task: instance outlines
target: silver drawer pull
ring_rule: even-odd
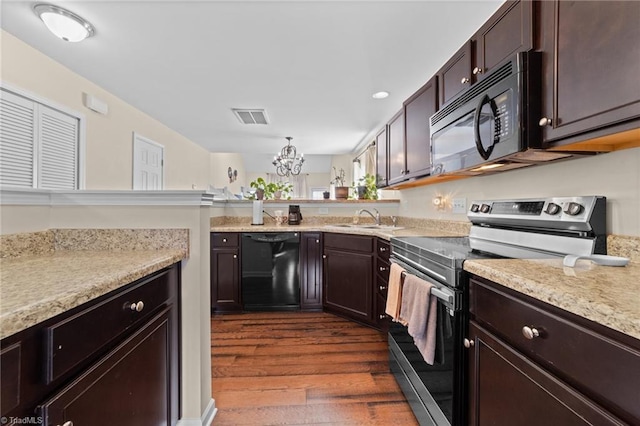
[[[224,243],[228,242],[227,241],[227,238],[223,238],[222,241]]]
[[[522,329],[522,333],[525,338],[529,340],[531,340],[535,338],[535,337],[539,337],[540,335],[539,331],[535,328],[534,327],[524,326]]]
[[[385,286],[379,286],[379,290],[383,291],[387,289],[387,287]]]
[[[380,320],[383,320],[389,318],[389,316],[385,314],[380,314],[379,317]]]
[[[144,308],[144,303],[141,301],[140,301],[136,303],[132,303],[130,306],[131,311],[141,312]],[[64,424],[63,426],[65,426]]]
[[[473,347],[475,343],[474,341],[464,337],[463,344],[465,348],[469,348]]]
[[[385,247],[381,247],[379,248],[380,252],[386,252],[387,250],[387,248]]]
[[[386,271],[388,269],[385,267],[381,267],[383,266],[379,267],[379,270],[382,272]]]
[[[61,426],[73,426],[73,422],[71,421],[67,421]],[[56,425],[59,426],[61,425]]]

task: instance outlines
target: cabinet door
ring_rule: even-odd
[[[485,425],[508,424],[524,426],[553,425],[573,426],[584,425],[620,425],[624,424],[588,399],[539,367],[473,321],[470,321],[470,338],[475,344],[470,348],[469,365],[469,425]]]
[[[242,308],[240,297],[240,286],[239,271],[240,267],[239,256],[239,249],[237,248],[219,249],[215,249],[211,251],[211,301],[212,309],[219,311],[240,311]]]
[[[430,173],[431,164],[430,139],[430,128],[429,119],[437,110],[437,77],[433,77],[420,89],[410,98],[404,103],[405,137],[405,144],[406,162],[405,179],[424,176]]]
[[[300,280],[301,310],[322,310],[322,242],[320,233],[302,233],[301,239],[300,256]]]
[[[390,185],[403,181],[405,178],[406,165],[405,160],[404,129],[404,113],[401,111],[393,117],[388,126],[389,154],[389,174],[388,179]]]
[[[114,425],[133,426],[144,425],[170,425],[169,391],[171,384],[170,380],[171,352],[169,348],[171,326],[169,318],[169,309],[165,309],[116,348],[101,359],[83,374],[40,406],[40,412],[46,425],[61,425],[70,421],[77,425],[109,426]]]
[[[373,316],[373,302],[372,298],[373,278],[373,254],[353,253],[332,249],[324,248],[324,290],[323,297],[324,307],[328,310],[345,315],[353,319],[372,324]]]
[[[496,66],[516,53],[530,50],[533,46],[533,2],[528,0],[516,1],[510,1],[503,4],[500,8],[476,33],[473,38],[475,42],[476,56],[476,62],[472,72],[478,82]]]
[[[638,126],[628,120],[640,117],[640,87],[637,70],[640,70],[640,1],[544,1],[540,3],[542,21],[543,65],[543,115],[544,119],[543,140],[547,143],[612,125],[620,125],[594,135],[616,132]]]
[[[378,188],[382,188],[388,186],[388,154],[387,125],[383,130],[379,132],[376,138],[376,183]]]
[[[437,73],[439,88],[439,105],[442,106],[463,90],[469,87],[472,83],[472,43],[470,39],[464,46],[462,46]]]

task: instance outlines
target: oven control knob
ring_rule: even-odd
[[[472,212],[476,213],[478,212],[480,207],[479,205],[474,203],[474,204],[471,205],[470,210]]]
[[[545,211],[545,213],[549,214],[550,215],[554,215],[558,214],[561,210],[561,209],[560,205],[553,203],[550,202],[547,207]]]
[[[583,209],[583,207],[580,203],[570,202],[566,207],[564,211],[567,215],[575,216],[581,213]]]
[[[482,204],[480,208],[480,211],[483,213],[488,213],[490,210],[490,206],[487,204]]]

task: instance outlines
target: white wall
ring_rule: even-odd
[[[210,165],[209,152],[88,80],[77,74],[3,30],[0,37],[2,57],[0,68],[2,81],[84,114],[86,118],[86,189],[132,189],[132,135],[134,131],[165,146],[165,189],[190,189],[194,186],[199,189],[207,189],[210,178],[209,173]],[[83,92],[93,95],[109,104],[109,112],[105,117],[82,106]]]
[[[535,166],[530,168],[483,176],[398,191],[401,201],[399,216],[466,221],[466,215],[436,211],[431,200],[437,195],[442,195],[452,198],[466,198],[467,204],[474,199],[526,198],[531,197],[593,195],[602,195],[607,197],[607,233],[625,235],[640,236],[640,147],[626,150],[597,155],[593,157],[574,159],[560,163]]]

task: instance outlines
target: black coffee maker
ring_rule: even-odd
[[[300,206],[298,205],[289,205],[288,224],[291,225],[299,225],[303,218],[301,213],[300,210]]]

